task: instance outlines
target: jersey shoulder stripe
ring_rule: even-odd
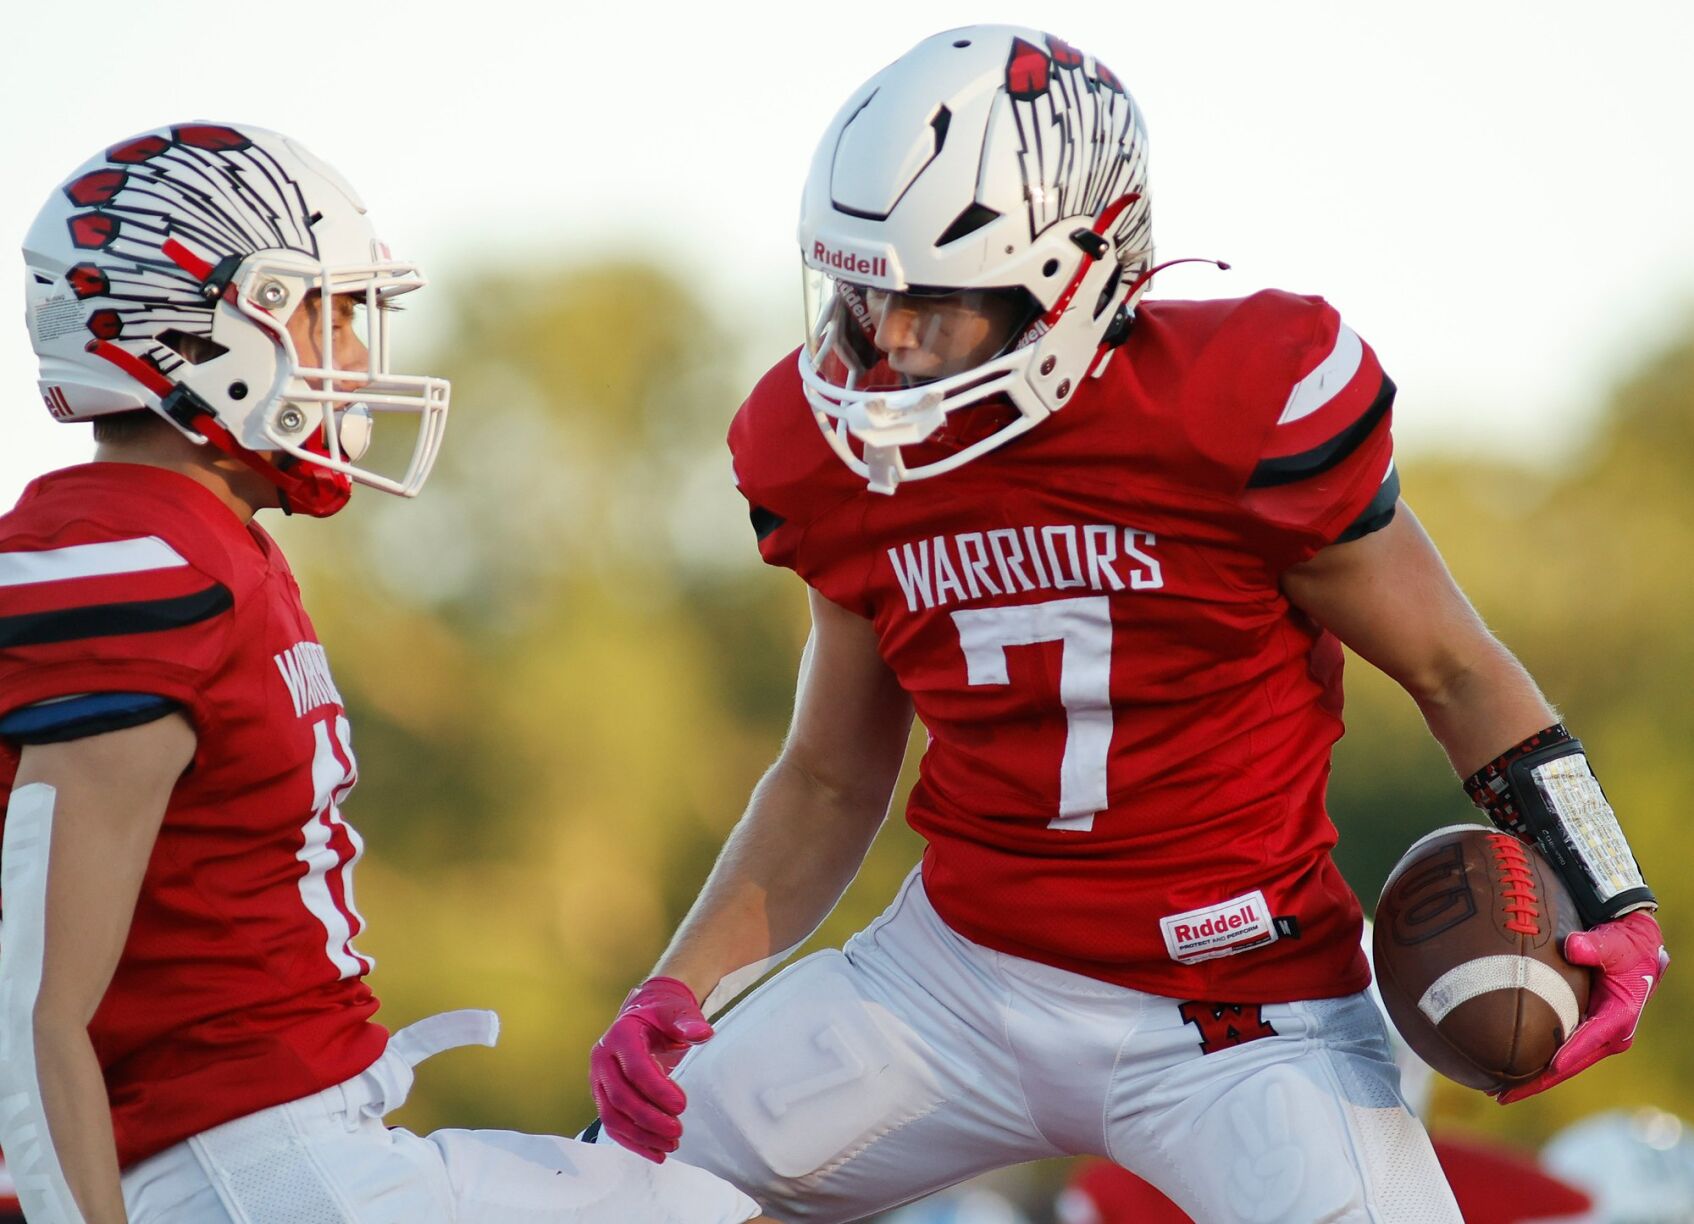
[[[229,610],[235,602],[228,587],[217,583],[184,595],[155,599],[97,604],[0,616],[0,649],[53,644],[97,638],[160,632],[197,624]]]
[[[1294,385],[1277,423],[1281,427],[1308,417],[1329,404],[1351,384],[1363,361],[1365,354],[1363,342],[1351,328],[1344,323],[1339,326],[1334,347],[1315,369]]]
[[[156,535],[40,550],[0,551],[0,588],[84,578],[117,576],[186,566],[188,562],[174,547]]]
[[[1396,389],[1391,379],[1382,374],[1375,388],[1375,392],[1362,413],[1356,416],[1337,433],[1316,445],[1295,453],[1271,456],[1260,460],[1249,478],[1248,488],[1273,487],[1305,480],[1330,470],[1343,462],[1365,442],[1388,415],[1392,407]]]
[[[28,536],[0,542],[0,650],[166,631],[203,622],[230,609],[235,601],[229,586],[192,565],[177,546],[156,534],[39,548],[22,546]]]

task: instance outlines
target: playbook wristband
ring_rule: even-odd
[[[1561,723],[1553,725],[1513,747],[1465,781],[1466,792],[1498,827],[1536,845],[1570,890],[1585,926],[1591,927],[1637,909],[1657,907],[1656,899],[1644,880],[1611,807],[1589,765],[1581,742],[1570,736]]]

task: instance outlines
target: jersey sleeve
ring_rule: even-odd
[[[1394,463],[1391,422],[1395,385],[1382,369],[1373,350],[1327,304],[1318,301],[1310,341],[1302,345],[1287,378],[1267,402],[1268,427],[1264,429],[1241,499],[1264,551],[1279,569],[1306,559],[1328,545],[1360,537],[1388,525],[1398,500],[1399,482]]]
[[[833,531],[819,524],[864,489],[862,479],[852,474],[825,442],[804,396],[795,364],[797,354],[790,354],[764,376],[735,415],[728,436],[734,482],[747,503],[751,529],[762,559],[768,564],[793,570],[828,599],[862,614],[869,614],[865,588],[870,566],[841,546]]]
[[[52,537],[15,534],[0,538],[0,719],[12,728],[34,725],[20,711],[89,694],[124,694],[131,713],[148,705],[142,698],[160,698],[184,708],[202,723],[206,689],[227,652],[234,597],[230,584],[208,562],[193,563],[180,546],[161,536],[91,530],[78,532],[75,543],[65,543],[62,533]]]

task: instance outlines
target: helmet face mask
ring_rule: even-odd
[[[361,201],[334,171],[288,138],[253,127],[197,123],[145,134],[113,146],[83,166],[49,198],[25,240],[27,314],[45,402],[58,420],[82,420],[141,408],[158,413],[189,438],[235,454],[281,490],[284,507],[320,516],[341,508],[355,482],[407,497],[421,489],[440,446],[448,408],[449,385],[441,379],[395,372],[391,358],[391,300],[426,284],[415,265],[393,259],[372,230]],[[384,447],[382,469],[363,462],[373,436],[392,436],[395,416],[412,418],[412,444]],[[361,302],[367,334],[354,346],[337,334],[335,302]],[[306,353],[301,352],[303,309],[323,328]]]
[[[800,356],[801,379],[820,426],[839,455],[878,491],[949,470],[1016,437],[1062,406],[1099,362],[1111,324],[1131,308],[1152,262],[1144,121],[1111,70],[1052,36],[1018,27],[981,26],[946,32],[927,40],[866,83],[841,109],[820,143],[806,186],[799,232],[806,279],[808,341]],[[1017,411],[1000,430],[939,461],[910,465],[901,450],[935,435],[949,413],[999,396]],[[888,327],[890,309],[903,326]]]
[[[271,338],[283,353],[269,411],[245,414],[246,430],[237,439],[246,449],[279,452],[385,492],[409,497],[421,486],[438,451],[446,423],[448,387],[444,380],[392,372],[390,356],[394,299],[426,285],[415,266],[393,261],[379,244],[366,264],[314,265],[293,258],[261,257],[244,266],[231,305],[249,327]],[[413,414],[421,421],[403,468],[393,476],[359,466],[383,413]],[[338,360],[336,299],[352,298],[363,325],[359,339],[363,360],[346,365]],[[303,358],[289,323],[303,309],[315,335],[316,365]],[[207,393],[219,394],[218,382],[211,380]]]

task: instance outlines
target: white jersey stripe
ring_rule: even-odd
[[[1294,387],[1277,424],[1288,424],[1308,416],[1328,403],[1350,383],[1362,363],[1363,345],[1357,334],[1343,323],[1339,328],[1334,348],[1320,364]]]
[[[149,537],[64,547],[59,549],[0,553],[0,588],[90,577],[100,577],[184,567],[188,563],[175,549],[158,537]]]

